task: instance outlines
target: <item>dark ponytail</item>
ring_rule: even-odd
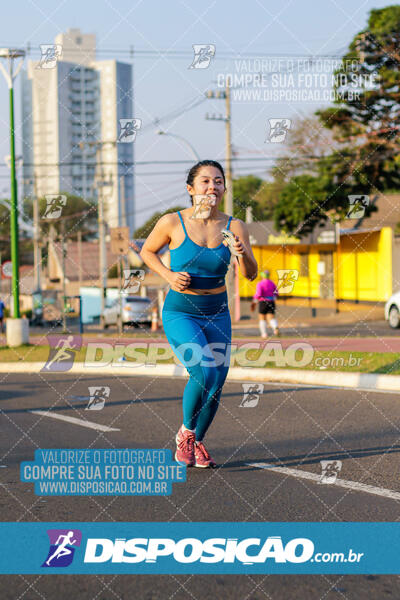
[[[189,185],[193,186],[194,179],[202,167],[209,166],[219,169],[223,177],[224,181],[224,186],[226,186],[225,174],[223,168],[219,162],[212,160],[204,160],[197,163],[192,167],[188,173],[186,182],[188,186]],[[191,201],[193,206],[193,199],[190,194]]]

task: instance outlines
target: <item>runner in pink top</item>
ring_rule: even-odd
[[[262,338],[267,338],[267,321],[273,330],[274,335],[279,335],[278,324],[275,315],[275,298],[278,294],[277,286],[275,284],[269,277],[270,273],[266,270],[260,273],[262,279],[257,283],[256,290],[251,306],[251,310],[253,311],[258,301],[259,307],[259,326]]]

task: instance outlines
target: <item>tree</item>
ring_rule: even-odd
[[[133,235],[134,238],[138,239],[142,238],[146,238],[152,230],[154,226],[161,216],[174,212],[182,210],[187,207],[175,206],[163,212],[157,212],[152,215],[142,226],[136,229]]]
[[[78,231],[82,231],[82,239],[86,240],[92,236],[97,232],[97,202],[85,200],[82,197],[71,194],[62,191],[59,195],[50,200],[48,196],[39,199],[39,216],[42,235],[48,235],[50,226],[54,226],[57,233],[61,233],[62,223],[64,223],[66,237],[75,237]]]
[[[294,178],[292,182],[284,188],[276,208],[275,222],[288,230],[295,228],[301,233],[310,231],[319,223],[323,223],[329,216],[335,220],[343,219],[349,208],[348,195],[375,195],[381,191],[398,190],[400,186],[400,144],[399,140],[400,124],[400,5],[370,11],[367,27],[353,38],[339,68],[335,73],[335,106],[315,112],[321,124],[332,133],[334,145],[330,154],[319,157],[315,164],[314,181]],[[370,205],[365,212],[366,217],[378,208]]]
[[[373,192],[389,189],[400,189],[400,145],[398,136],[400,131],[400,55],[399,51],[400,39],[400,6],[396,5],[370,12],[367,28],[356,35],[349,46],[349,50],[343,58],[341,66],[336,73],[336,91],[339,95],[335,103],[337,107],[321,110],[317,113],[325,126],[333,131],[335,139],[345,146],[346,153],[352,157],[346,161],[346,168],[341,169],[341,181],[353,178],[355,172],[362,171],[364,180]]]
[[[332,133],[321,125],[320,120],[316,115],[312,114],[295,120],[288,132],[285,144],[285,152],[280,156],[270,171],[272,181],[265,182],[257,195],[257,200],[264,219],[273,219],[280,228],[294,231],[302,220],[307,219],[310,225],[309,217],[316,207],[315,203],[311,202],[309,194],[318,191],[318,181],[313,182],[312,177],[320,177],[319,168],[321,159],[328,156],[336,145]],[[319,197],[324,198],[324,193],[321,189]],[[321,211],[316,211],[314,217],[318,216]],[[312,190],[307,190],[311,186]],[[312,223],[312,228],[316,223]]]
[[[257,200],[257,195],[263,183],[263,180],[252,175],[248,175],[233,180],[233,216],[246,222],[246,209],[249,205],[252,209],[253,217],[258,220],[260,219],[260,215],[259,204]]]
[[[300,118],[295,119],[291,127],[288,131],[287,138],[285,142],[285,153],[279,157],[271,171],[274,181],[282,187],[286,183],[293,177],[306,173],[312,175],[316,175],[318,171],[318,163],[321,158],[329,155],[337,144],[331,131],[324,127],[317,115],[313,114]]]
[[[288,182],[280,193],[279,200],[275,208],[274,215],[275,228],[279,231],[284,230],[292,233],[295,232],[299,235],[305,234],[312,230],[316,223],[320,222],[325,217],[320,207],[326,198],[325,191],[318,178],[307,174],[295,176]]]
[[[317,164],[318,169],[316,176],[306,174],[297,176],[291,179],[282,190],[274,212],[274,219],[276,228],[291,232],[295,231],[300,236],[310,233],[317,225],[324,224],[329,218],[332,222],[344,220],[349,210],[349,195],[362,196],[370,194],[370,184],[362,171],[355,171],[351,177],[345,177],[344,173],[347,168],[347,163],[343,158],[343,153],[336,152],[319,160]],[[370,204],[365,209],[365,217],[378,210],[375,205]],[[346,156],[346,160],[351,160],[351,156]]]
[[[1,239],[9,243],[10,237],[10,212],[8,208],[2,204],[0,204],[0,233]]]
[[[10,235],[10,212],[8,208],[0,203],[0,245],[1,259],[3,263],[6,260],[10,260],[11,256]]]

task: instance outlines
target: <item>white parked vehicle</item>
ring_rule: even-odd
[[[385,306],[385,319],[388,320],[390,327],[395,328],[400,327],[400,291],[392,295],[386,303]]]
[[[147,297],[122,295],[121,302],[119,297],[111,300],[107,300],[103,315],[103,319],[104,327],[106,328],[111,325],[118,325],[120,321],[120,307],[122,303],[122,327],[129,324],[138,327],[140,324],[151,325],[151,316],[152,305],[151,300]]]

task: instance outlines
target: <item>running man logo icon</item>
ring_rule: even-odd
[[[364,216],[366,208],[369,205],[370,199],[368,195],[348,195],[349,203],[349,209],[346,215],[346,219],[358,219]]]
[[[105,405],[105,400],[109,398],[110,394],[110,388],[107,386],[98,386],[94,387],[88,387],[90,398],[87,406],[84,410],[102,410]]]
[[[117,141],[123,143],[130,143],[134,141],[136,137],[137,131],[141,128],[142,120],[140,119],[136,119],[132,118],[128,119],[123,119],[119,119],[120,131],[119,136]]]
[[[45,195],[46,202],[46,206],[44,214],[42,215],[42,219],[56,219],[60,217],[63,209],[66,205],[67,201],[67,196],[63,195]]]
[[[264,384],[244,383],[242,384],[244,395],[239,407],[254,407],[258,405],[259,397],[263,392],[264,388]]]
[[[299,274],[298,270],[288,269],[277,269],[278,281],[277,290],[280,294],[284,294],[292,292],[295,282],[298,280]]]
[[[55,67],[59,58],[61,58],[62,52],[62,45],[58,44],[41,44],[40,47],[41,53],[41,57],[39,63],[36,67],[36,69],[50,69]]]
[[[62,336],[47,336],[49,343],[49,356],[41,372],[65,372],[71,369],[75,358],[75,353],[81,348],[82,342],[81,336],[67,335]]]
[[[216,197],[214,194],[206,195],[195,194],[193,197],[193,201],[194,211],[190,218],[205,219],[209,217],[211,212],[212,206],[215,206],[216,202]]]
[[[72,562],[74,557],[75,549],[81,545],[82,533],[80,530],[54,529],[46,531],[50,542],[49,551],[47,557],[41,567],[54,567],[56,568],[69,566]]]
[[[192,69],[204,69],[209,67],[211,60],[215,55],[216,47],[214,44],[196,44],[192,45],[194,52],[194,57],[191,65],[187,68]]]
[[[145,271],[140,269],[132,270],[128,269],[124,269],[123,272],[124,278],[122,288],[123,291],[129,293],[135,293],[139,290],[141,281],[144,281]]]
[[[284,141],[289,130],[291,126],[291,119],[283,118],[279,119],[273,118],[275,119],[269,119],[269,132],[265,141],[265,142],[276,143],[280,143]]]
[[[321,463],[322,473],[319,483],[330,484],[334,483],[336,481],[338,474],[341,470],[342,466],[342,461],[336,460],[321,460],[320,463]]]

